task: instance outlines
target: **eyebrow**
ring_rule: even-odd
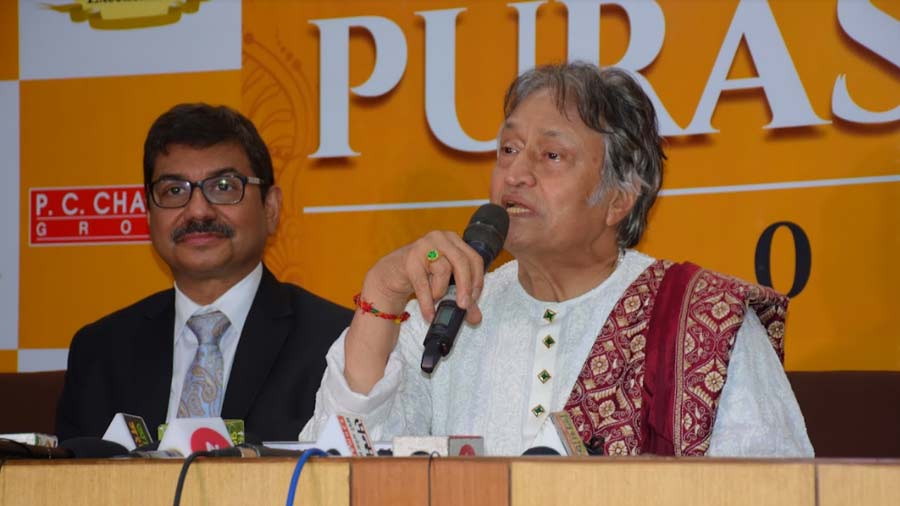
[[[562,132],[558,130],[548,129],[542,129],[539,133],[543,136],[553,138],[566,138],[569,137]],[[501,125],[500,132],[498,132],[498,136],[506,130],[515,130],[517,127],[517,123],[507,120]]]
[[[203,179],[225,175],[234,174],[242,174],[236,168],[232,167],[223,167],[207,175],[200,179]],[[165,179],[170,180],[170,179],[189,180],[184,175],[175,173],[173,174],[167,174],[159,176],[156,180],[161,180]]]

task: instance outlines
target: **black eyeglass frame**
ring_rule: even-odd
[[[187,206],[193,196],[194,189],[199,188],[203,196],[210,205],[235,205],[240,203],[244,198],[248,184],[260,185],[261,186],[267,184],[265,180],[254,176],[245,176],[241,174],[228,173],[224,174],[215,175],[193,182],[183,178],[164,176],[150,183],[149,190],[150,197],[155,205],[160,208],[167,209],[177,209]],[[214,202],[207,194],[203,186],[208,181],[224,178],[225,177],[230,177],[238,179],[242,182],[240,197],[232,202]],[[167,206],[160,204],[154,189],[158,184],[166,181],[171,182],[187,183],[189,187],[189,193],[187,198],[183,204],[178,206]]]

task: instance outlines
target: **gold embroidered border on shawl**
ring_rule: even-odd
[[[691,279],[683,300],[676,341],[675,397],[672,433],[676,455],[704,455],[708,449],[720,393],[727,378],[727,370],[736,336],[748,305],[754,309],[768,334],[770,342],[781,360],[783,355],[784,322],[788,299],[773,290],[701,268]]]
[[[752,284],[700,268],[692,277],[685,292],[676,337],[675,397],[672,436],[675,455],[704,455],[708,447],[720,393],[727,377],[727,367],[736,335],[742,323],[746,305],[752,307],[767,330],[770,341],[782,361],[783,354],[784,321],[788,299],[770,289]],[[598,436],[604,438],[604,455],[636,455],[641,453],[643,388],[646,367],[644,350],[655,299],[664,276],[673,263],[668,261],[657,261],[645,270],[626,290],[611,312],[587,358],[565,406],[583,440],[589,444]]]
[[[656,295],[666,271],[673,263],[665,261],[657,261],[645,270],[626,290],[611,312],[592,348],[565,407],[583,440],[588,443],[598,436],[604,438],[604,454],[615,455],[638,455],[640,451],[642,392],[645,363],[644,347],[646,343],[646,335]]]

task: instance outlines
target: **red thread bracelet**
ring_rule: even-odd
[[[354,304],[365,313],[368,313],[383,319],[392,321],[395,323],[399,324],[408,320],[410,316],[409,312],[405,311],[401,314],[397,315],[398,314],[387,313],[379,310],[374,307],[371,302],[362,299],[361,293],[357,293],[353,298]]]

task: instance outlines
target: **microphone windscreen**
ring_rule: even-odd
[[[522,455],[524,456],[533,455],[560,455],[560,453],[554,449],[549,447],[543,446],[538,446],[527,449]]]
[[[483,257],[486,252],[490,257],[490,261],[485,260],[488,264],[498,255],[505,241],[509,226],[509,217],[507,211],[499,205],[489,203],[481,206],[473,215],[463,234],[464,241],[473,246],[482,244],[487,251],[479,251]]]
[[[65,441],[60,444],[60,447],[71,451],[74,458],[106,458],[129,455],[129,450],[122,445],[111,441],[107,441],[96,437],[77,437]]]

